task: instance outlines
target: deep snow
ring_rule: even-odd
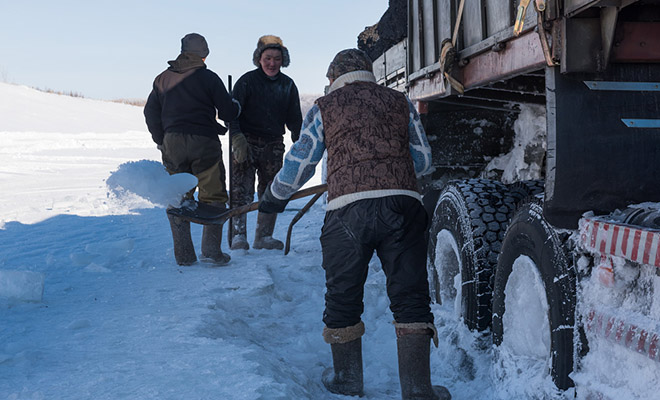
[[[203,262],[187,268],[175,265],[169,228],[162,202],[169,190],[158,193],[156,188],[173,184],[159,170],[159,154],[143,123],[142,108],[44,93],[20,86],[0,84],[0,202],[3,206],[0,237],[0,287],[0,394],[7,399],[304,399],[343,398],[326,392],[319,381],[323,369],[331,365],[330,347],[321,339],[324,284],[319,238],[324,213],[322,204],[317,204],[293,227],[291,252],[259,250],[232,252],[230,266],[217,268]],[[366,399],[399,399],[395,336],[380,263],[374,258],[366,286],[364,319],[367,329],[363,339]],[[442,310],[435,308],[443,342],[432,354],[433,381],[449,386],[456,399],[491,398],[492,387],[488,377],[488,351],[477,351],[473,360],[471,335],[456,322],[442,321]],[[279,219],[275,236],[284,240],[289,222],[308,199],[292,201]],[[43,283],[43,297],[35,302],[34,288],[17,277]],[[194,242],[199,249],[202,226],[193,225]],[[253,239],[255,214],[248,215],[249,241]],[[144,193],[153,191],[151,201],[117,187]],[[320,184],[319,172],[308,185]],[[466,350],[455,347],[461,341]]]
[[[291,252],[256,250],[230,252],[233,261],[221,269],[202,261],[191,267],[176,266],[164,206],[190,183],[189,176],[168,177],[159,162],[159,155],[144,125],[141,108],[43,93],[23,87],[0,83],[0,205],[0,356],[0,398],[13,399],[342,399],[325,391],[320,381],[321,372],[331,364],[330,347],[321,339],[324,284],[319,238],[324,212],[322,203],[316,204],[293,228]],[[432,305],[441,344],[431,352],[432,382],[448,386],[456,400],[525,398],[534,392],[540,398],[552,398],[547,377],[526,377],[518,364],[493,372],[494,356],[489,336],[470,332],[456,319],[454,305]],[[396,343],[381,265],[374,257],[365,289],[363,350],[366,399],[400,399],[396,357]],[[292,201],[278,220],[275,237],[284,240],[289,222],[308,199]],[[193,239],[199,250],[202,227],[193,224]],[[253,240],[255,214],[248,215],[248,240]],[[320,183],[320,170],[307,186]]]

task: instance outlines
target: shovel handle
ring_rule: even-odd
[[[323,194],[323,192],[317,192],[314,196],[294,217],[291,222],[288,228],[285,246],[284,253],[286,256],[289,252],[290,248],[291,235],[293,226],[296,222],[302,218],[302,217],[311,207]]]
[[[221,224],[227,221],[227,220],[236,216],[244,214],[258,209],[259,202],[254,202],[249,204],[231,209],[227,211],[223,214],[218,217],[219,220],[222,220]],[[327,189],[327,183],[300,190],[293,194],[289,200],[293,200],[309,196],[309,195],[321,193],[325,192]]]

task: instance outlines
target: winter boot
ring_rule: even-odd
[[[227,254],[222,252],[221,248],[222,234],[222,225],[206,225],[203,227],[202,246],[202,256],[211,260],[218,266],[226,265],[232,258]]]
[[[258,212],[257,223],[255,235],[255,239],[253,245],[254,249],[273,249],[282,250],[284,246],[283,242],[273,238],[272,235],[277,217],[277,213],[267,214]]]
[[[191,236],[190,226],[190,222],[186,221],[182,219],[168,214],[173,239],[175,259],[178,265],[187,266],[191,265],[197,261],[194,247]]]
[[[233,250],[249,250],[249,244],[247,240],[246,231],[246,215],[244,214],[239,216],[238,216],[231,219],[232,226],[233,230],[233,236],[231,242],[230,249]]]
[[[445,387],[431,385],[430,376],[430,338],[436,338],[437,333],[432,323],[421,323],[403,324],[395,323],[396,328],[399,374],[402,396],[402,400],[451,400],[451,395]]]
[[[331,348],[333,361],[333,368],[327,368],[322,375],[322,382],[327,389],[332,393],[350,396],[363,396],[363,375],[361,341],[361,337],[364,332],[364,324],[361,322],[351,327],[335,329],[325,328],[323,334],[326,342],[331,344]]]
[[[201,248],[202,256],[207,259],[209,259],[214,262],[217,266],[226,265],[231,259],[229,255],[222,252],[221,248],[222,236],[222,229],[223,225],[204,225],[202,239]],[[225,203],[220,202],[213,202],[208,204],[219,209],[222,210],[226,209]]]

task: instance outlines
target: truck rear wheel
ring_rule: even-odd
[[[575,288],[576,274],[567,254],[565,240],[543,218],[541,201],[532,201],[521,206],[513,217],[503,242],[494,281],[492,320],[493,341],[497,348],[496,374],[509,375],[513,370],[517,374],[524,374],[524,379],[528,382],[550,376],[556,387],[563,391],[574,385],[569,376],[573,369],[573,347],[575,320]]]
[[[515,199],[509,195],[507,188],[499,182],[480,179],[450,182],[441,193],[434,211],[429,236],[429,277],[432,299],[438,303],[452,303],[458,318],[462,317],[468,328],[481,331],[491,327],[491,310],[492,276],[500,249],[503,236],[511,214],[515,206]]]

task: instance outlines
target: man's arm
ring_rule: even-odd
[[[285,157],[283,165],[271,184],[267,188],[259,203],[259,211],[267,214],[283,212],[290,197],[314,175],[315,167],[322,158],[325,150],[323,126],[320,110],[316,104],[308,112],[304,122],[299,140],[294,143]]]
[[[409,112],[409,122],[408,126],[409,134],[409,147],[412,158],[413,159],[415,172],[417,177],[423,176],[429,172],[431,168],[431,149],[426,136],[420,117],[411,101],[408,98]]]
[[[292,142],[296,142],[299,138],[301,129],[302,121],[302,115],[301,111],[300,102],[299,92],[296,86],[292,80],[292,85],[289,102],[286,124],[287,127],[291,133]]]
[[[271,185],[272,193],[276,199],[284,200],[289,199],[291,195],[301,188],[314,174],[316,165],[321,161],[325,149],[323,125],[320,109],[315,104],[307,114],[303,124],[299,140],[294,143],[287,153],[284,159],[283,166],[274,179]]]
[[[240,103],[232,98],[229,94],[221,78],[213,73],[214,77],[213,96],[214,104],[218,112],[218,117],[227,123],[236,119],[240,115],[241,109]]]
[[[239,103],[241,107],[244,107],[246,103],[247,93],[247,84],[245,79],[245,75],[239,78],[239,79],[234,86],[231,94],[233,99]],[[242,133],[242,132],[238,117],[229,123],[229,131],[230,135],[234,135],[236,133]]]
[[[144,113],[145,119],[148,129],[152,136],[153,141],[158,145],[162,145],[163,141],[164,135],[161,117],[162,107],[156,90],[154,86],[149,96],[144,108]]]

